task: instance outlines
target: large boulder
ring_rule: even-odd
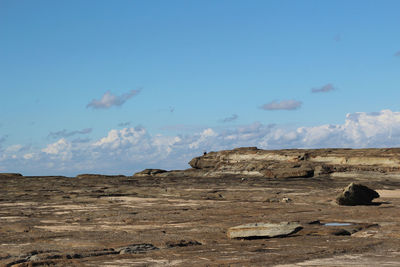
[[[265,238],[284,237],[297,232],[303,228],[299,223],[293,222],[282,222],[280,223],[253,223],[232,227],[228,229],[227,236],[230,238],[243,238],[247,239],[252,238]]]
[[[366,186],[359,184],[351,183],[344,189],[342,193],[341,193],[337,196],[336,201],[339,205],[346,205],[350,206],[357,205],[371,205],[373,199],[378,198],[380,197],[378,193],[374,190],[371,189]]]

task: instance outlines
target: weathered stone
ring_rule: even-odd
[[[314,171],[312,168],[308,167],[303,167],[303,166],[295,168],[287,167],[282,166],[282,167],[277,169],[264,171],[263,174],[268,178],[293,178],[300,177],[302,178],[311,177],[314,175]]]
[[[359,184],[351,183],[344,189],[342,193],[341,193],[337,196],[336,201],[339,205],[368,205],[372,204],[372,200],[376,198],[379,198],[379,194],[376,191],[369,188],[363,185]]]
[[[318,165],[314,167],[314,176],[316,177],[324,175],[327,175],[333,172],[332,168],[331,166],[323,165]]]
[[[132,176],[137,177],[152,176],[163,173],[167,172],[166,170],[158,169],[146,169],[142,171],[134,174],[134,175]]]
[[[278,224],[274,223],[253,223],[242,225],[237,226],[229,228],[227,234],[229,238],[265,238],[284,237],[297,232],[303,228],[299,223],[293,222],[283,222]]]
[[[151,244],[135,244],[128,246],[119,248],[115,250],[121,254],[134,254],[143,253],[147,251],[154,250],[158,250],[158,248]]]

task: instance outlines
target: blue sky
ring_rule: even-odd
[[[239,145],[275,149],[293,147],[349,147],[400,146],[396,130],[399,122],[400,74],[400,31],[399,1],[191,1],[46,1],[0,0],[0,171],[18,171],[27,175],[42,174],[74,175],[81,172],[130,173],[147,167],[184,168],[188,160],[206,150],[229,149]]]

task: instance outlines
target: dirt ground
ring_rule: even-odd
[[[400,266],[400,180],[362,180],[334,177],[277,179],[228,177],[222,178],[200,178],[148,177],[144,178],[99,176],[89,178],[31,177],[0,178],[0,266],[282,266]],[[246,223],[265,222],[277,223],[286,221],[301,222],[302,230],[288,237],[264,239],[229,239],[226,234],[228,228]],[[354,180],[380,192],[381,197],[375,201],[377,205],[363,206],[338,206],[334,201],[336,195],[348,184]],[[327,226],[323,225],[332,222],[348,223],[351,225]]]

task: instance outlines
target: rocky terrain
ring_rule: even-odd
[[[255,147],[236,148],[238,149],[206,153],[203,156],[192,159],[189,163],[192,169],[180,171],[173,171],[167,172],[163,170],[155,169],[148,169],[134,175],[137,176],[157,175],[161,177],[172,176],[219,177],[226,176],[240,176],[253,177],[276,178],[315,177],[323,175],[360,178],[360,177],[371,178],[371,176],[381,179],[388,176],[393,177],[400,178],[400,148],[374,149],[310,149],[262,150]]]
[[[266,151],[253,148],[241,148],[228,151],[211,152],[190,161],[191,169],[179,171],[148,169],[130,176],[85,174],[72,178],[64,177],[29,177],[16,174],[0,174],[0,266],[232,266],[400,266],[400,220],[398,213],[400,206],[400,149],[339,149]],[[336,199],[351,182],[359,183],[377,191],[379,198],[363,205],[344,206],[337,204]],[[245,237],[243,231],[253,231],[255,226],[257,231]]]

